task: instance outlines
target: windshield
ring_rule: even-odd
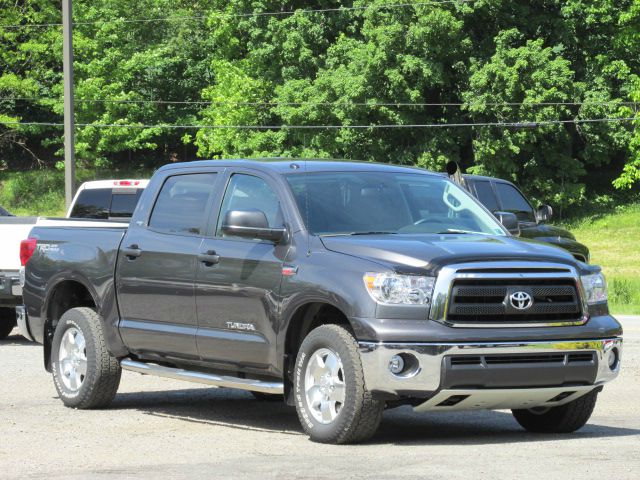
[[[467,193],[445,178],[421,174],[402,174],[378,172],[322,172],[303,174],[291,174],[286,176],[294,194],[298,207],[308,229],[312,234],[324,235],[383,233],[395,234],[410,233],[478,233],[492,235],[505,235],[504,230],[494,217],[489,214]]]

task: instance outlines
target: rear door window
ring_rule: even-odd
[[[211,204],[213,197],[216,177],[216,173],[197,173],[199,174],[178,175],[170,177],[166,180],[158,196],[149,221],[149,227],[160,232],[188,235],[201,235],[206,227],[206,216],[208,208]]]

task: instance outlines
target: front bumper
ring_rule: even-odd
[[[450,409],[499,408],[532,408],[538,406],[549,406],[548,401],[561,396],[553,405],[559,405],[572,400],[615,378],[619,373],[622,348],[622,337],[595,340],[482,343],[383,343],[361,342],[359,344],[367,389],[380,398],[407,398],[426,399],[416,410]],[[398,375],[391,373],[388,362],[395,355],[400,355],[413,367]],[[609,366],[610,355],[616,355],[614,367]]]

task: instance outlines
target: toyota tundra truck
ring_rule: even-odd
[[[281,399],[295,407],[302,427],[314,442],[349,443],[364,441],[375,433],[385,409],[408,404],[419,413],[482,409],[511,409],[516,421],[527,431],[548,433],[573,432],[587,423],[602,387],[619,374],[622,350],[622,327],[608,312],[606,284],[599,267],[577,261],[567,251],[508,234],[518,223],[513,213],[491,212],[448,178],[418,169],[370,163],[300,160],[257,161],[219,160],[168,165],[158,170],[142,194],[129,226],[36,226],[20,246],[27,265],[23,292],[26,309],[25,334],[44,345],[44,363],[65,406],[82,409],[107,407],[116,395],[122,370],[250,391],[258,398]]]

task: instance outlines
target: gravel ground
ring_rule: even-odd
[[[281,404],[257,401],[249,394],[124,372],[120,389],[112,408],[99,411],[67,410],[58,399],[50,376],[42,367],[42,347],[25,341],[16,332],[0,345],[0,478],[128,478],[238,477],[249,478],[430,478],[459,479],[488,478],[549,479],[592,478],[639,479],[640,471],[640,317],[620,317],[626,331],[622,371],[618,379],[603,390],[590,423],[576,434],[541,436],[523,432],[508,411],[417,414],[407,407],[386,411],[380,432],[367,445],[333,446],[313,444],[302,433],[294,410]]]

